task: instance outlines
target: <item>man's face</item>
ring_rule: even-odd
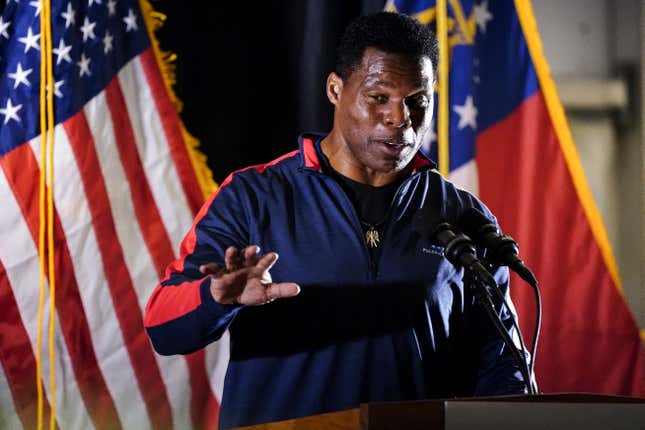
[[[352,167],[370,173],[397,173],[404,169],[414,157],[430,124],[433,111],[433,73],[431,60],[426,57],[416,60],[401,54],[386,53],[374,48],[367,48],[364,53],[362,65],[343,81],[334,74],[330,75],[330,80],[339,79],[338,96],[335,100],[330,97],[335,105],[334,127],[341,133],[344,144],[343,157]],[[334,87],[328,85],[328,91]]]

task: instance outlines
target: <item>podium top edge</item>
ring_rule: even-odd
[[[471,402],[469,401],[488,402],[526,402],[557,403],[645,403],[645,398],[624,396],[595,394],[594,393],[570,392],[562,393],[550,393],[534,395],[510,395],[496,396],[474,397],[451,398],[420,400],[387,402],[373,402],[361,404],[361,409],[367,409],[383,407],[393,407],[396,405],[418,405],[422,403]]]

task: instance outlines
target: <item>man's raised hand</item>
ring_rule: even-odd
[[[200,272],[210,276],[211,280],[210,290],[213,297],[220,304],[258,305],[268,303],[278,298],[292,297],[297,295],[300,291],[300,287],[294,283],[273,283],[269,271],[278,259],[278,254],[273,252],[268,253],[261,257],[258,256],[259,246],[253,245],[240,250],[232,246],[226,249],[225,258],[225,268],[220,268],[216,263],[210,263],[200,266]]]

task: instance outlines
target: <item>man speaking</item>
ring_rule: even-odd
[[[161,354],[188,354],[216,340],[229,329],[231,348],[220,414],[220,428],[256,424],[357,407],[362,402],[521,393],[526,390],[519,366],[469,289],[462,268],[453,266],[442,255],[443,249],[414,230],[413,221],[420,208],[433,213],[434,219],[453,220],[473,206],[495,220],[479,200],[445,180],[418,150],[431,122],[438,47],[433,32],[408,16],[384,12],[358,18],[348,26],[339,46],[335,71],[329,74],[325,89],[334,109],[334,124],[330,134],[303,133],[298,149],[264,165],[254,166],[232,173],[203,207],[182,244],[181,255],[167,270],[167,275],[153,293],[146,308],[145,325],[156,350]],[[493,273],[509,302],[507,269],[502,268]],[[502,307],[501,318],[511,337],[517,335],[510,325],[514,310]]]

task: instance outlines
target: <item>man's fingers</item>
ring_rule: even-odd
[[[252,245],[245,248],[242,253],[244,258],[244,266],[249,267],[254,266],[257,262],[258,258],[258,254],[260,250],[260,247],[256,245]]]
[[[240,269],[243,265],[243,257],[241,251],[234,247],[235,246],[231,246],[226,249],[225,256],[225,262],[226,270],[230,272]]]
[[[236,248],[232,246],[231,246],[226,249],[224,258],[225,262],[225,267],[227,271],[231,271],[232,261],[234,257],[234,256],[237,252]]]
[[[284,298],[291,297],[295,296],[299,294],[301,289],[299,285],[294,283],[284,282],[286,283],[277,283],[269,284],[266,289],[266,294],[269,301],[280,298]]]
[[[249,273],[251,269],[243,269],[228,273],[220,272],[220,276],[213,276],[211,280],[211,293],[217,302],[223,304],[232,304],[238,302],[237,298],[242,294],[247,286]]]
[[[207,263],[200,266],[199,269],[200,272],[207,275],[212,275],[216,274],[221,271],[221,268],[216,263],[212,262],[211,263]]]
[[[294,283],[272,283],[269,272],[278,259],[278,254],[274,252],[268,253],[261,257],[257,256],[260,250],[258,245],[252,245],[240,250],[232,246],[225,250],[225,271],[215,263],[208,263],[199,267],[201,272],[212,276],[211,292],[216,301],[220,303],[236,303],[248,305],[257,305],[267,303],[276,299],[296,296],[300,291],[300,287]]]
[[[255,267],[259,269],[263,272],[270,270],[273,265],[275,264],[278,259],[278,254],[274,252],[270,252],[261,257],[256,264]]]

